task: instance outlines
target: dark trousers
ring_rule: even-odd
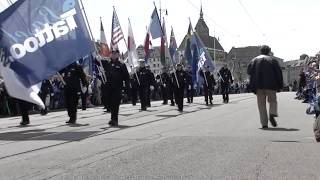
[[[183,106],[184,92],[184,87],[180,87],[180,88],[175,87],[174,90],[174,95],[177,106],[178,104],[178,109],[182,111],[183,110]]]
[[[173,87],[169,87],[168,90],[168,97],[170,100],[172,105],[174,105],[175,104],[174,99],[174,89],[173,91],[174,88]]]
[[[163,104],[167,104],[168,102],[168,92],[167,87],[161,86],[161,95],[163,100]]]
[[[22,122],[30,122],[29,119],[28,111],[31,109],[31,104],[25,101],[19,100],[18,101],[18,107],[19,107],[22,118]]]
[[[188,86],[186,91],[187,93],[187,102],[189,103],[193,103],[194,89],[193,88],[189,89]]]
[[[207,87],[208,86],[204,86],[204,92],[205,102],[208,103],[208,100],[212,101],[213,100],[212,93],[212,89]]]
[[[110,97],[110,105],[111,117],[111,121],[117,123],[118,123],[118,119],[119,109],[121,101],[122,96],[121,95],[121,90],[120,88],[118,89],[111,89],[109,90],[107,95]]]
[[[224,84],[224,82],[221,86],[222,95],[223,97],[223,101],[228,102],[229,100],[229,84]]]
[[[75,122],[77,118],[77,113],[78,97],[79,99],[78,92],[75,90],[69,89],[65,89],[65,102],[69,118],[70,117],[70,122]]]
[[[136,88],[132,88],[131,91],[131,100],[133,105],[136,105],[137,100],[137,96],[138,90]]]
[[[104,106],[104,108],[106,108],[108,112],[110,109],[110,105],[111,107],[110,102],[110,96],[108,96],[110,89],[110,87],[105,84],[104,83],[101,87],[102,93],[102,102]]]
[[[49,93],[44,92],[40,92],[42,93],[39,93],[39,96],[43,102],[45,106],[45,109],[41,109],[41,113],[42,115],[47,114],[46,99],[46,98],[48,94]]]
[[[147,105],[147,95],[148,95],[147,91],[148,87],[141,87],[140,85],[139,90],[139,97],[141,105],[141,109],[146,109]]]
[[[151,107],[151,101],[150,97],[151,95],[151,91],[149,87],[145,90],[147,90],[146,101],[147,107]]]
[[[87,90],[85,93],[81,92],[81,98],[82,106],[82,110],[86,110],[87,104],[86,100],[87,102],[87,94],[88,96]]]

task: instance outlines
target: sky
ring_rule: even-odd
[[[94,38],[99,40],[100,34],[100,16],[103,23],[108,43],[110,43],[113,6],[115,7],[125,37],[127,37],[128,31],[128,18],[130,18],[136,43],[138,45],[143,44],[146,33],[146,28],[150,22],[151,14],[154,9],[154,2],[159,10],[161,3],[161,8],[167,10],[168,15],[162,14],[165,18],[168,37],[172,26],[179,46],[187,31],[190,19],[194,28],[199,18],[201,3],[204,14],[204,19],[210,30],[210,35],[219,38],[220,43],[226,52],[229,52],[232,47],[239,47],[254,46],[266,44],[270,46],[275,56],[282,58],[284,61],[298,59],[303,53],[313,56],[320,51],[320,25],[319,21],[320,13],[319,9],[320,5],[320,0],[214,0],[120,0],[82,0]],[[0,8],[5,7],[6,0],[0,0]],[[122,41],[120,45],[120,50],[125,51],[125,46]],[[160,44],[160,39],[153,40],[153,45]]]

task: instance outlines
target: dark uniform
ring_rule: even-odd
[[[109,88],[107,88],[106,82],[103,82],[102,80],[101,89],[101,96],[102,104],[104,105],[104,109],[106,109],[106,112],[110,112],[111,107],[110,102],[110,97],[108,96],[109,92],[107,91],[111,89]],[[109,64],[109,62],[105,60],[104,60],[102,61],[101,62],[101,63],[103,67],[104,68],[108,66]],[[100,62],[99,64],[97,60],[96,62],[96,65],[100,67]],[[101,77],[102,79],[104,78],[102,77]]]
[[[160,75],[161,79],[161,91],[163,102],[162,104],[168,104],[169,90],[170,84],[173,84],[170,82],[172,82],[168,73],[166,72],[164,72]]]
[[[82,110],[86,110],[87,106],[87,102],[88,92],[88,87],[89,89],[88,84],[87,86],[83,86],[81,89],[81,100]],[[86,88],[86,90],[84,93],[82,89],[82,88]]]
[[[176,74],[179,85],[179,88],[174,74],[173,72],[171,75],[173,83],[173,87],[175,100],[177,105],[178,105],[178,111],[182,112],[183,111],[183,107],[184,91],[186,83],[186,72],[183,70],[176,70]]]
[[[204,94],[206,105],[208,105],[208,100],[210,100],[210,104],[212,105],[213,104],[212,102],[213,98],[212,96],[214,89],[215,83],[216,85],[215,80],[213,74],[212,74],[208,71],[205,72],[201,71],[200,70],[200,74],[204,79],[203,86]]]
[[[20,125],[24,126],[30,124],[29,115],[29,109],[30,111],[32,107],[32,103],[29,103],[29,102],[18,99],[16,99],[16,101],[18,105],[20,112],[20,113],[22,117],[22,122],[21,120]]]
[[[168,81],[167,87],[168,87],[167,89],[168,97],[170,100],[171,104],[169,105],[174,106],[175,106],[174,95],[174,84],[176,81],[173,73],[171,73],[170,76],[170,81]]]
[[[230,82],[232,85],[233,81],[232,76],[230,70],[228,68],[222,67],[219,72],[221,87],[221,92],[223,97],[223,101],[224,103],[228,103],[229,101],[229,94]]]
[[[186,74],[186,88],[187,102],[189,103],[193,103],[194,90],[193,85],[192,77],[192,73],[191,71],[187,71]]]
[[[154,84],[154,77],[151,76],[150,70],[146,69],[146,67],[139,67],[137,73],[140,83],[138,90],[139,92],[139,96],[141,104],[141,110],[145,111],[146,110],[149,103],[148,102],[148,95],[151,96],[148,94],[150,90],[150,86],[153,82]],[[150,100],[150,97],[149,98]]]
[[[147,68],[149,74],[148,74],[150,81],[149,89],[148,87],[147,90],[147,97],[146,95],[147,101],[147,107],[151,107],[151,98],[150,100],[151,94],[153,94],[156,89],[155,89],[156,87],[155,78],[154,74],[151,70]],[[150,87],[151,86],[153,86],[153,90],[152,91],[154,92],[151,92]]]
[[[135,106],[137,101],[138,91],[139,84],[136,77],[136,74],[132,74],[130,77],[130,95],[131,101],[133,106]]]
[[[117,126],[118,124],[118,118],[119,108],[121,101],[122,96],[123,82],[125,81],[127,89],[129,85],[129,73],[128,73],[126,65],[122,63],[117,60],[113,60],[110,62],[105,61],[103,64],[103,67],[105,71],[106,79],[104,92],[105,94],[108,98],[108,102],[106,103],[110,106],[111,116],[111,121],[108,123],[112,126]]]
[[[78,99],[81,92],[81,87],[80,83],[84,83],[82,84],[87,87],[88,83],[86,79],[86,76],[81,66],[75,63],[74,63],[70,65],[63,71],[64,73],[64,79],[65,83],[64,92],[66,107],[68,112],[68,116],[71,118],[65,123],[72,123],[72,124],[76,123],[77,116],[76,115],[77,111]]]
[[[46,108],[41,110],[41,114],[43,115],[47,114],[47,108],[45,104],[46,104],[46,99],[47,95],[53,93],[53,88],[51,82],[48,80],[43,80],[42,83],[41,88],[39,94],[39,96],[44,103],[45,107]]]

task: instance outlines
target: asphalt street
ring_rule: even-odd
[[[185,104],[184,113],[179,113],[176,106],[162,105],[160,101],[152,102],[152,106],[148,111],[140,112],[139,106],[125,105],[120,106],[119,127],[109,127],[110,114],[105,113],[101,107],[87,109],[86,111],[78,110],[78,125],[68,125],[64,124],[68,119],[66,111],[52,112],[45,116],[37,114],[30,116],[31,124],[26,127],[17,126],[21,117],[4,118],[0,119],[0,179],[58,179],[81,179],[85,180],[96,179],[147,179],[196,179],[287,179],[320,180],[320,145],[315,142],[312,127],[314,120],[314,116],[305,114],[306,105],[294,99],[294,93],[279,93],[278,98],[279,114],[278,127],[261,130],[256,103],[256,97],[252,94],[231,95],[229,104],[222,104],[222,96],[214,96],[214,106],[205,106],[203,97],[196,98],[193,104]]]

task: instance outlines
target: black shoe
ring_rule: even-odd
[[[21,121],[20,124],[21,126],[25,126],[31,123],[29,122],[31,121]]]
[[[175,104],[173,103],[171,103],[170,106],[175,106]]]
[[[110,120],[108,124],[111,126],[118,126],[118,122],[114,121],[111,120],[111,122]]]
[[[210,104],[213,105],[212,99],[211,101],[210,99]]]
[[[162,105],[164,105],[169,104],[167,102],[163,102]]]
[[[276,117],[276,115],[270,115],[269,120],[271,124],[273,127],[277,127],[277,122],[274,117]]]
[[[147,109],[148,108],[145,107],[141,108],[141,111],[146,111]]]
[[[206,106],[208,106],[208,102],[206,102]]]
[[[75,124],[77,122],[75,120],[71,120],[70,118],[70,120],[65,123],[68,124]]]
[[[183,112],[183,109],[178,109],[179,112]]]
[[[147,107],[151,107],[152,106],[148,104]]]
[[[262,126],[262,129],[268,129],[268,126]]]

